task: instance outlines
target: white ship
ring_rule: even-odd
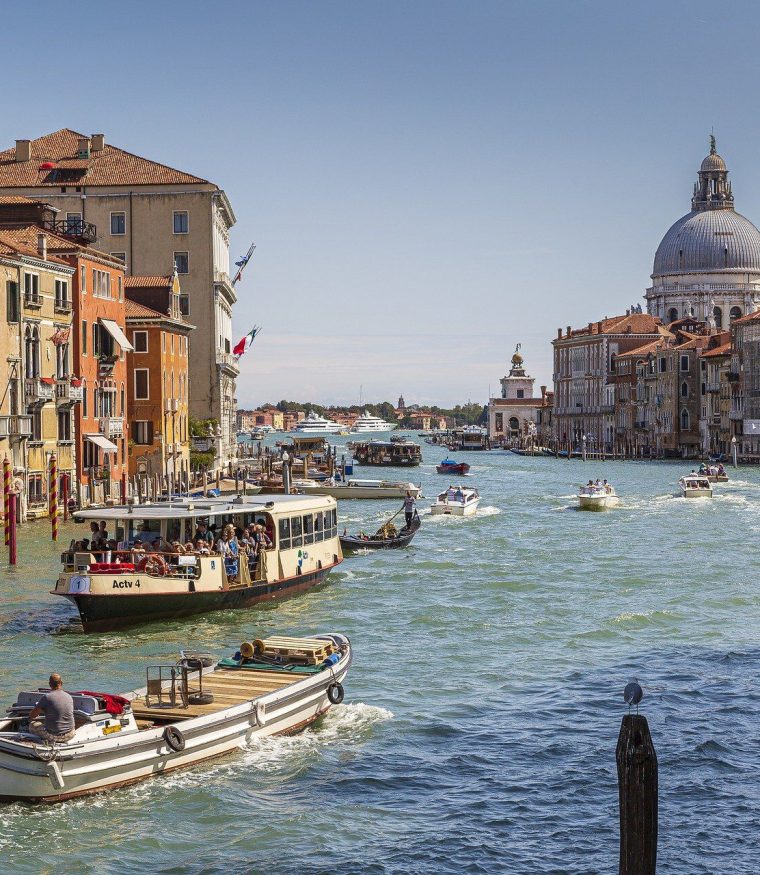
[[[365,410],[364,414],[357,419],[351,428],[351,433],[357,434],[358,433],[387,432],[396,428],[395,424],[387,422],[380,418],[371,415]]]
[[[344,428],[341,424],[319,416],[313,410],[291,430],[291,434],[337,434]]]

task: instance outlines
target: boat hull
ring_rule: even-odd
[[[258,582],[250,586],[219,590],[173,593],[139,594],[132,591],[127,594],[111,593],[104,595],[86,593],[64,594],[78,609],[85,632],[105,632],[149,621],[182,617],[218,610],[245,608],[261,603],[284,599],[296,595],[323,583],[334,565],[300,575],[279,580]]]
[[[685,489],[681,488],[682,498],[693,498],[712,497],[712,489]]]
[[[452,503],[448,504],[436,504],[431,506],[431,515],[467,516],[475,514],[479,502],[475,501],[465,505]]]
[[[381,487],[375,488],[365,487],[335,486],[320,485],[299,487],[299,491],[308,495],[325,495],[340,499],[392,499],[403,500],[409,490],[414,498],[419,496],[419,487],[411,488],[407,487],[398,489]]]
[[[307,727],[327,712],[331,706],[327,693],[328,686],[344,679],[350,665],[350,652],[334,668],[279,690],[218,711],[180,721],[177,725],[185,739],[183,751],[173,751],[164,740],[164,726],[144,730],[120,738],[118,734],[97,742],[60,745],[53,761],[49,763],[38,757],[28,745],[10,744],[0,737],[0,801],[59,802],[124,786],[158,775],[197,764],[235,751],[257,737],[293,734]],[[40,746],[45,752],[51,749],[40,741]]]
[[[470,465],[466,463],[461,463],[454,465],[439,465],[435,467],[438,474],[465,475],[470,469]]]
[[[619,497],[611,495],[601,496],[593,496],[579,495],[579,509],[595,511],[606,510],[619,504]]]

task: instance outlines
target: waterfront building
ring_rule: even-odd
[[[713,322],[718,329],[725,328],[736,318],[755,311],[760,307],[760,232],[751,221],[735,211],[733,194],[725,161],[716,151],[715,138],[711,137],[710,152],[702,162],[694,188],[690,211],[675,222],[666,233],[656,251],[651,278],[652,284],[645,293],[648,312],[667,324],[686,316]]]
[[[731,426],[730,417],[731,385],[729,381],[729,373],[731,358],[730,332],[720,332],[712,336],[701,356],[702,379],[704,388],[703,399],[703,415],[700,423],[705,454],[723,454],[728,455],[731,451]]]
[[[237,297],[229,276],[229,230],[236,220],[226,194],[212,182],[106,144],[104,134],[83,135],[67,128],[33,140],[16,140],[16,146],[0,153],[0,192],[9,195],[27,195],[47,202],[59,210],[64,222],[95,234],[89,242],[97,249],[116,256],[125,263],[127,274],[165,276],[176,268],[182,280],[181,310],[199,327],[192,334],[190,362],[191,414],[199,419],[215,418],[221,427],[221,461],[235,456],[235,385],[238,369],[232,350],[232,309]]]
[[[131,424],[129,468],[130,475],[159,475],[174,483],[185,482],[190,470],[189,391],[189,336],[195,327],[184,320],[180,307],[181,288],[178,276],[151,277],[131,276],[126,278],[126,324],[132,349],[128,356],[128,405]]]
[[[541,397],[533,397],[535,379],[526,373],[519,343],[511,360],[511,367],[508,375],[501,378],[501,397],[488,399],[488,435],[491,443],[507,443],[511,445],[523,445],[527,443],[548,444],[551,436],[551,412],[552,404],[551,393],[546,393],[547,386],[541,386]]]
[[[736,320],[731,326],[731,357],[727,379],[731,389],[731,405],[729,413],[729,419],[731,426],[731,438],[736,438],[738,452],[745,461],[756,463],[760,462],[760,312],[756,312]]]

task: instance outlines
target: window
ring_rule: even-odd
[[[81,291],[84,296],[86,293],[86,267],[82,264],[80,271],[80,278]]]
[[[43,481],[43,474],[30,474],[28,481],[28,500],[30,504],[42,504],[45,500]]]
[[[298,547],[302,546],[302,521],[300,516],[291,518],[292,547]]]
[[[684,381],[681,385],[681,396],[684,398],[688,397],[688,384]]]
[[[119,415],[124,416],[125,414],[125,391],[123,383],[120,390],[120,404]]]
[[[111,235],[124,235],[126,232],[126,216],[124,212],[112,212],[110,215],[110,231]]]
[[[713,310],[713,316],[717,330],[722,328],[722,312],[721,308],[716,306]]]
[[[317,512],[314,516],[314,538],[315,542],[319,542],[324,540],[323,523],[323,515],[321,512]]]
[[[20,309],[18,282],[12,281],[7,281],[6,285],[7,305],[7,322],[18,322]]]
[[[150,371],[146,368],[134,369],[134,396],[136,400],[149,400],[149,383],[148,376]]]
[[[25,303],[39,303],[39,276],[36,274],[24,273],[24,293]]]
[[[511,432],[515,433],[519,432],[519,421],[517,417],[511,417],[509,420],[509,427]]]
[[[280,549],[290,549],[291,545],[290,530],[290,520],[286,518],[279,520],[279,545]]]
[[[689,372],[689,359],[688,355],[680,355],[680,370],[683,372]]]
[[[173,216],[173,230],[174,234],[186,234],[189,230],[189,215],[187,211],[174,211]]]
[[[519,388],[516,392],[516,396],[519,400],[524,398],[524,390]]]
[[[174,262],[178,274],[189,274],[189,256],[188,252],[174,252]]]
[[[81,330],[81,339],[82,355],[87,355],[88,326],[87,321],[83,320]]]
[[[189,315],[189,295],[179,295],[179,304],[180,314],[184,316]]]
[[[31,412],[32,424],[32,434],[31,439],[38,442],[42,440],[41,427],[41,410],[38,408]]]
[[[69,411],[59,411],[57,416],[58,422],[58,441],[71,441],[71,419]]]
[[[88,418],[88,398],[86,381],[82,381],[82,405],[81,414],[83,418]]]
[[[39,330],[38,326],[26,326],[24,338],[24,352],[25,374],[28,377],[39,377],[40,371],[40,345]]]
[[[68,282],[65,280],[55,279],[55,308],[69,310],[70,308],[70,304],[68,294]]]
[[[109,298],[111,297],[111,287],[110,283],[111,277],[107,271],[93,269],[92,273],[93,283],[93,294],[98,297]]]
[[[681,413],[681,430],[685,431],[689,431],[689,415],[688,411],[684,409]]]
[[[165,332],[161,332],[162,350],[163,354],[164,353],[166,352],[166,334]]]
[[[664,357],[660,357],[659,360],[659,369],[660,373],[662,373],[666,372],[666,358]]]
[[[314,543],[314,537],[313,514],[306,514],[302,516],[303,526],[303,539],[304,545]]]
[[[118,301],[124,301],[123,290],[123,276],[119,274],[118,279]]]
[[[151,445],[153,442],[153,422],[149,420],[147,421],[136,421],[131,424],[135,444],[142,445]]]
[[[148,331],[133,331],[132,339],[135,353],[148,353]]]
[[[56,378],[60,380],[69,377],[69,343],[67,342],[56,344]]]
[[[503,413],[495,413],[495,430],[498,434],[503,432]]]
[[[668,312],[668,323],[672,323],[678,319],[678,312],[676,308],[671,308]]]
[[[122,262],[126,264],[126,253],[124,252],[112,252],[111,255],[115,258],[119,259]]]
[[[729,316],[730,321],[732,322],[736,319],[742,317],[742,312],[740,307],[736,306],[730,309]]]
[[[75,234],[80,233],[82,229],[82,216],[81,212],[66,212],[66,228],[68,233]]]

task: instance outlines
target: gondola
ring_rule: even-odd
[[[375,534],[365,537],[344,534],[340,536],[341,545],[344,551],[351,552],[367,549],[372,550],[401,548],[409,544],[421,526],[420,516],[415,511],[410,528],[404,527],[398,530],[391,526],[393,534],[387,534],[389,523],[384,524]]]

